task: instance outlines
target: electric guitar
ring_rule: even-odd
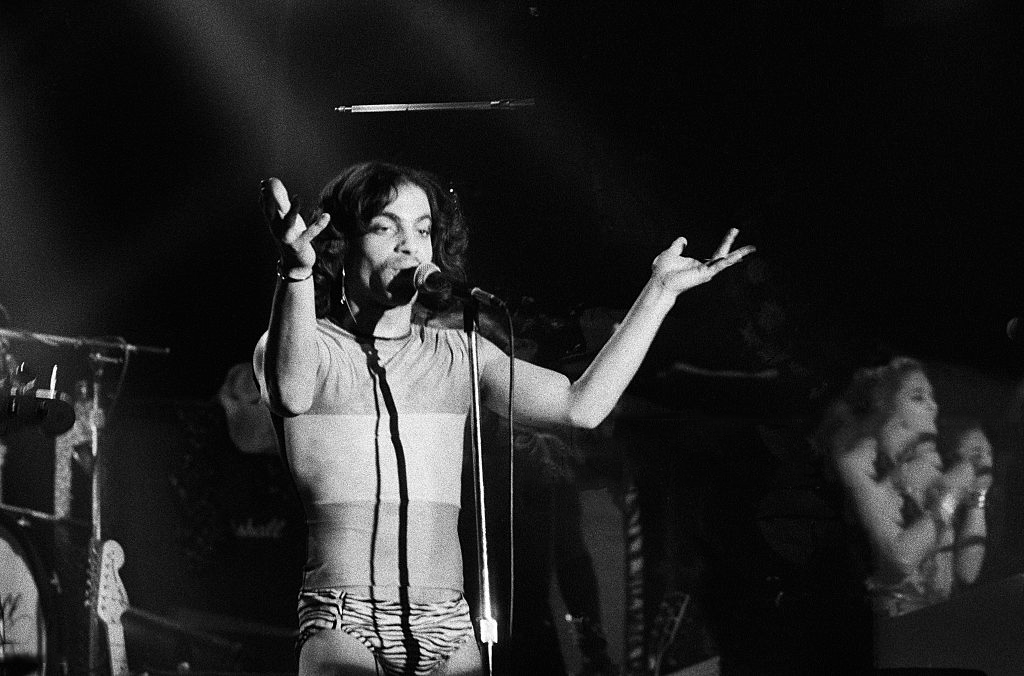
[[[113,540],[106,540],[101,544],[100,559],[100,569],[96,609],[98,618],[104,623],[110,657],[110,676],[129,676],[129,672],[125,646],[124,628],[121,622],[122,615],[128,608],[128,600],[126,591],[118,572],[125,561],[124,552],[120,544]]]

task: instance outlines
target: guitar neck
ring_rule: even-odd
[[[110,676],[130,676],[125,646],[125,637],[123,624],[119,622],[111,622],[106,624],[106,628],[110,657]]]

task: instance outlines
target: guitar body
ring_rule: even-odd
[[[129,676],[128,662],[125,647],[124,627],[121,621],[122,614],[128,609],[128,596],[118,573],[125,560],[124,552],[120,544],[113,540],[107,540],[102,543],[99,553],[99,578],[97,587],[96,604],[97,617],[104,624],[110,660],[110,676]]]

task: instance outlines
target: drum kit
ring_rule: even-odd
[[[127,598],[117,572],[124,553],[113,539],[104,541],[101,531],[100,433],[105,423],[104,409],[117,398],[103,391],[104,371],[111,365],[119,366],[122,384],[130,356],[139,353],[168,354],[167,348],[132,345],[127,342],[74,338],[0,328],[0,676],[89,673],[128,676],[119,617],[127,605]],[[90,494],[84,519],[72,512],[67,463],[55,456],[52,509],[43,510],[6,501],[5,488],[15,486],[13,476],[4,477],[5,464],[18,440],[32,437],[35,452],[41,439],[57,456],[73,447],[78,450],[64,456],[76,458],[89,476]],[[47,349],[67,348],[85,353],[91,378],[78,381],[74,398],[59,388],[60,369],[54,364],[42,383],[27,363],[16,358],[11,345],[42,346]],[[15,477],[22,483],[35,482],[43,477]],[[67,571],[84,571],[78,584]]]

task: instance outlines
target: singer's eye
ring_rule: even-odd
[[[431,228],[427,227],[425,228],[420,228],[419,231],[418,231],[421,237],[428,238],[431,236]]]

